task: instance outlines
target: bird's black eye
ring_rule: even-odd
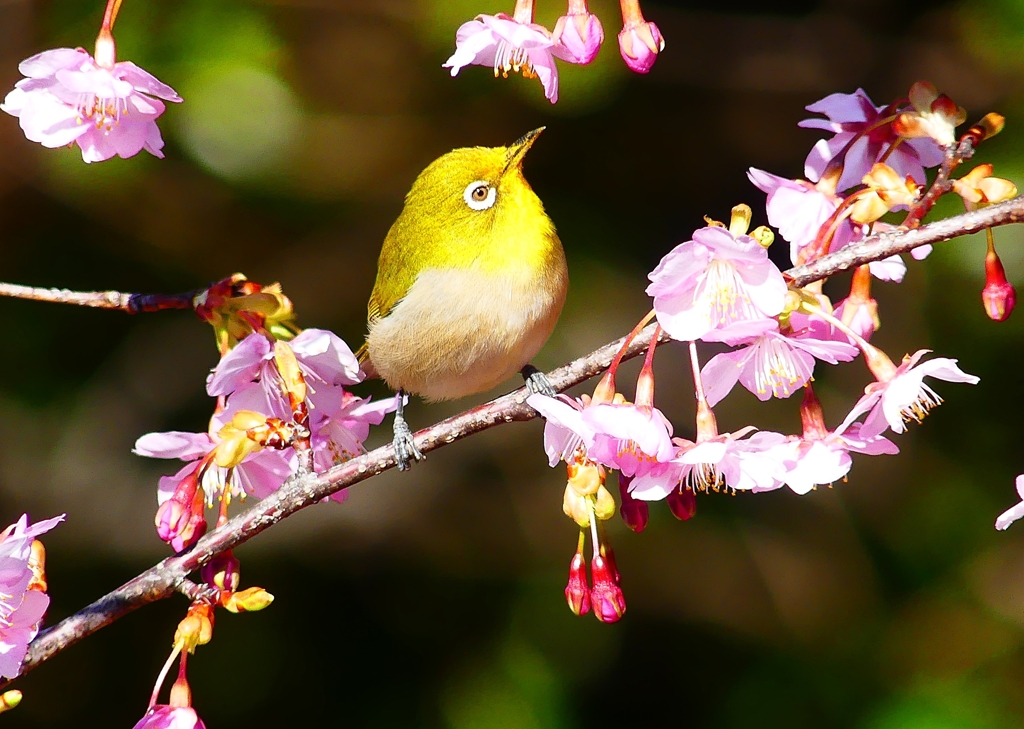
[[[471,182],[464,190],[464,202],[473,210],[479,211],[487,209],[493,206],[496,196],[496,189],[489,183],[482,180]]]

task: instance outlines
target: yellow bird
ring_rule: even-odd
[[[485,391],[521,372],[532,390],[553,394],[550,383],[528,363],[551,335],[564,304],[568,283],[564,251],[542,204],[521,173],[522,159],[544,128],[530,132],[508,147],[455,149],[434,161],[415,179],[402,211],[383,241],[375,284],[368,305],[368,336],[359,353],[365,372],[378,375],[399,394],[394,430],[394,442],[399,468],[407,470],[411,458],[422,459],[403,416],[404,393],[420,395],[429,401],[453,399]]]

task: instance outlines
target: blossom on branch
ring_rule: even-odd
[[[460,26],[456,35],[456,51],[441,67],[450,68],[453,78],[467,65],[480,65],[492,67],[496,77],[500,74],[507,78],[509,71],[521,73],[525,78],[539,78],[547,99],[556,104],[558,97],[558,74],[555,62],[555,55],[565,56],[565,60],[572,60],[567,50],[557,44],[551,32],[543,26],[533,22],[532,0],[519,0],[513,18],[504,13],[493,15],[482,14]]]
[[[8,679],[14,679],[20,672],[29,644],[36,635],[50,601],[47,594],[44,568],[41,562],[43,551],[35,538],[52,529],[64,519],[63,515],[29,526],[27,514],[0,534],[0,675]]]
[[[78,144],[85,162],[104,161],[116,155],[123,158],[134,156],[144,149],[155,156],[162,158],[163,141],[155,120],[166,110],[163,100],[178,102],[182,100],[174,90],[132,62],[113,62],[113,53],[106,64],[81,49],[60,48],[43,52],[23,61],[18,70],[25,76],[6,97],[0,109],[18,118],[21,127],[28,139],[50,148]]]
[[[933,139],[923,138],[904,140],[892,124],[896,118],[896,109],[892,106],[878,108],[861,88],[850,94],[834,93],[806,107],[807,111],[825,116],[825,119],[813,118],[799,122],[800,127],[825,130],[834,133],[833,138],[820,140],[811,151],[805,162],[805,175],[813,182],[819,181],[830,166],[841,173],[833,189],[842,191],[858,185],[874,164],[884,159],[902,177],[909,176],[922,185],[926,180],[924,168],[937,166],[943,161],[942,151]]]
[[[677,246],[664,257],[649,277],[651,282],[646,291],[654,300],[654,307],[660,325],[673,339],[684,341],[717,341],[733,344],[777,327],[774,317],[783,311],[787,287],[779,270],[769,259],[765,248],[746,232],[746,224],[725,227],[711,226],[694,231],[692,239]]]
[[[752,340],[743,348],[717,355],[707,362],[701,373],[708,403],[712,407],[725,398],[738,381],[763,402],[773,397],[787,398],[806,384],[812,376],[816,358],[833,364],[854,359],[858,352],[856,347],[844,341],[833,341],[806,336],[785,336],[776,329],[768,331]]]
[[[878,380],[865,387],[865,394],[855,405],[839,429],[846,430],[861,415],[867,414],[859,433],[861,437],[868,438],[879,435],[890,428],[897,434],[906,431],[906,423],[912,420],[920,423],[930,410],[942,402],[937,393],[922,381],[927,376],[952,382],[963,382],[975,385],[981,378],[963,372],[957,365],[955,359],[937,358],[918,364],[922,357],[931,350],[924,349],[906,357],[897,368],[881,351],[869,346],[876,356],[867,358],[869,365]]]

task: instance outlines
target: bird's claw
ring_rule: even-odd
[[[530,394],[541,394],[550,397],[555,397],[557,392],[544,373],[529,365],[522,370],[522,374],[525,380],[525,385]]]
[[[407,471],[411,466],[411,461],[421,461],[425,459],[425,455],[415,445],[411,430],[402,416],[396,416],[393,429],[394,433],[393,442],[398,470]]]

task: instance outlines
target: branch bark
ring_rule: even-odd
[[[135,609],[172,595],[191,573],[219,553],[243,543],[297,511],[318,503],[326,497],[396,466],[394,448],[389,444],[321,473],[292,478],[282,488],[201,538],[191,551],[169,557],[58,624],[40,633],[30,646],[22,670],[22,675],[75,643]],[[923,246],[1006,224],[1024,222],[1024,196],[1009,201],[909,230],[896,230],[874,236],[820,259],[783,272],[790,283],[799,287],[851,268]],[[510,422],[531,420],[539,415],[525,403],[528,392],[523,388],[418,431],[414,437],[419,450],[426,453],[492,427]],[[549,381],[560,392],[603,372],[624,343],[624,337],[547,374]],[[97,295],[122,304],[102,307],[129,311],[125,302],[136,296],[110,292],[76,295],[72,292],[58,292],[61,296],[39,299],[79,304]],[[657,324],[650,324],[632,341],[623,358],[633,358],[646,352]]]

